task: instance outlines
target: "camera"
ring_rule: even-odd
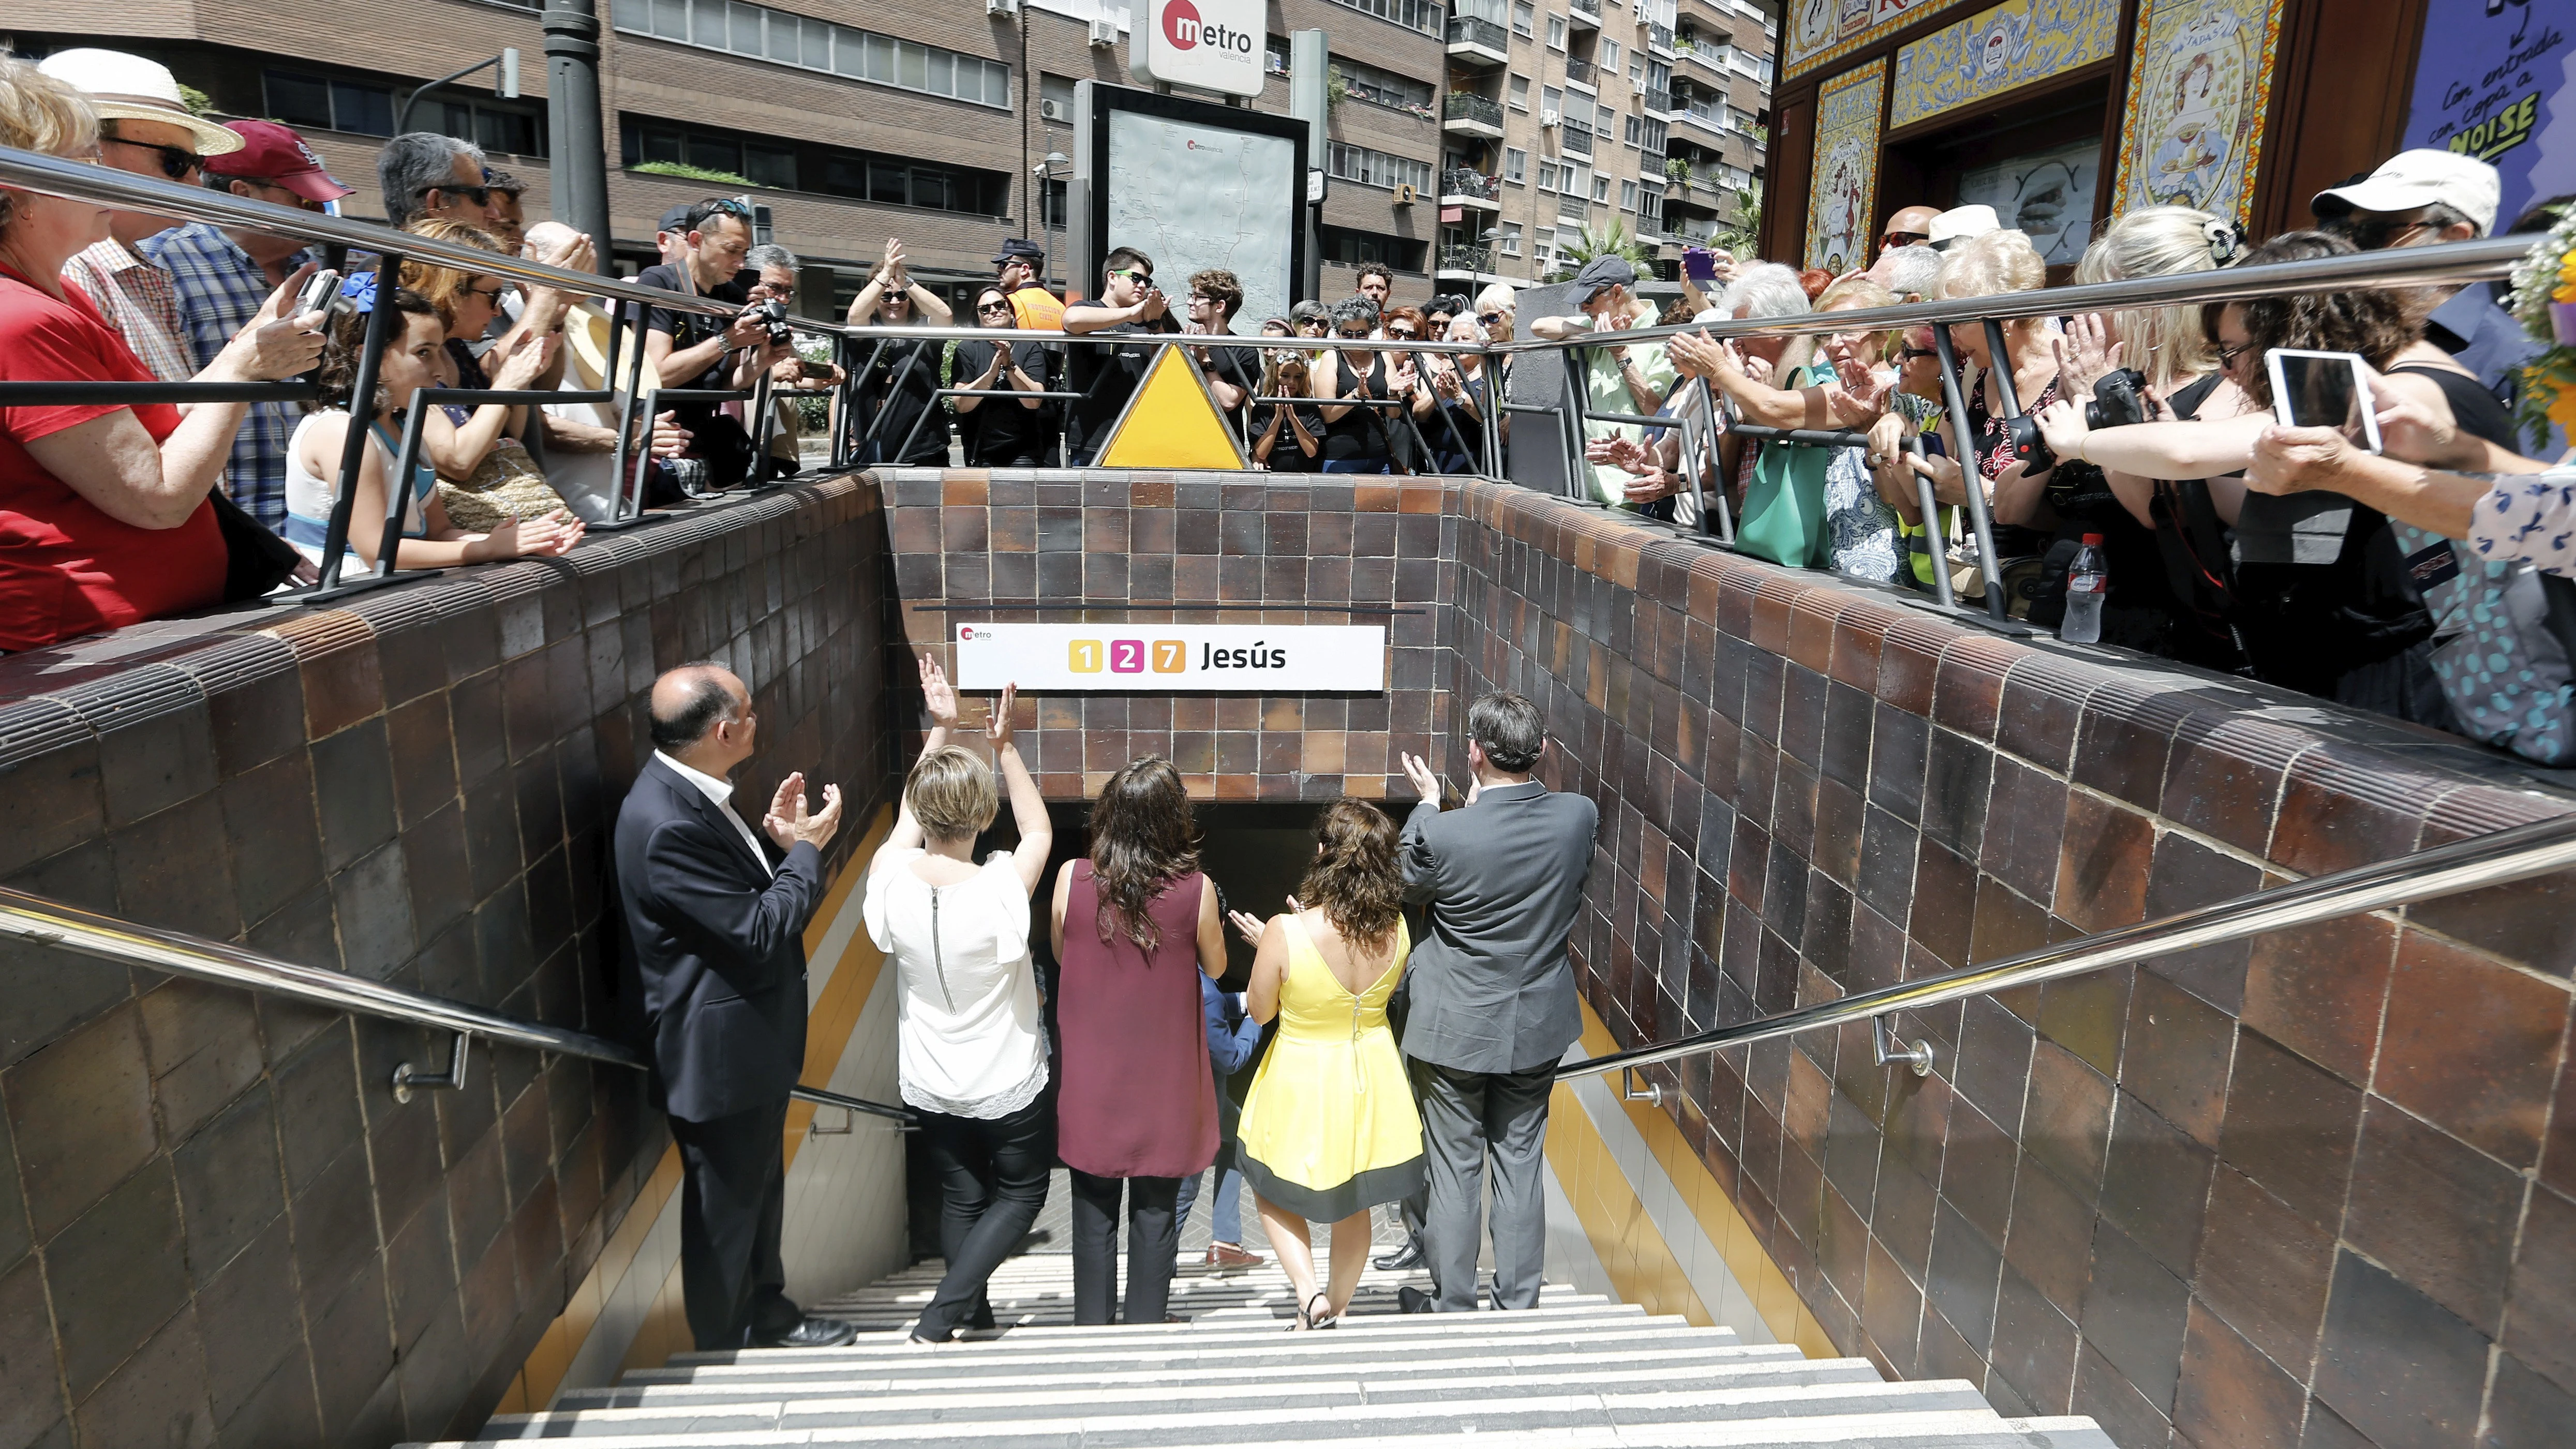
[[[761,318],[769,343],[778,346],[790,345],[792,338],[785,303],[771,298],[756,304],[748,310]]]
[[[2147,378],[2135,369],[2122,368],[2114,371],[2094,382],[2092,399],[2084,405],[2084,419],[2089,430],[2140,424],[2150,417],[2150,404],[2145,392]]]
[[[2044,472],[2056,466],[2057,458],[2045,441],[2035,417],[2028,413],[1999,420],[2013,455],[2030,475]]]

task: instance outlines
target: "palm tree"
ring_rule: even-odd
[[[1761,202],[1757,193],[1739,193],[1737,217],[1733,222],[1721,225],[1713,231],[1709,245],[1726,251],[1740,261],[1749,261],[1759,255],[1759,238],[1761,227]]]
[[[1550,281],[1569,281],[1585,264],[1602,257],[1615,255],[1627,260],[1642,276],[1653,272],[1653,256],[1635,235],[1628,231],[1623,221],[1614,218],[1598,231],[1588,226],[1580,228],[1576,239],[1559,246],[1556,269],[1549,276]]]

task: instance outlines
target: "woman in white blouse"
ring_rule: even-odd
[[[907,780],[898,822],[869,865],[862,912],[871,940],[895,962],[899,987],[899,1065],[902,1099],[920,1113],[924,1141],[941,1179],[944,1277],[911,1334],[915,1343],[947,1342],[962,1328],[992,1327],[985,1281],[1030,1228],[1045,1203],[1053,1154],[1048,1055],[1030,949],[1031,897],[1051,851],[1051,828],[1041,795],[1013,742],[1014,688],[1005,688],[984,730],[1008,788],[1019,843],[1010,853],[996,851],[979,867],[971,857],[976,838],[999,813],[991,766],[948,740],[959,720],[957,696],[937,665],[924,659],[920,676],[934,726]]]

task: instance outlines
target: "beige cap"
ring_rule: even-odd
[[[195,116],[186,108],[176,79],[167,67],[137,55],[94,48],[79,48],[57,52],[40,63],[40,71],[84,93],[101,120],[124,119],[156,122],[184,127],[192,133],[200,156],[224,155],[242,149],[245,138],[219,124]]]

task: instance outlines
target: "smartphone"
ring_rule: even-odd
[[[2333,427],[2371,454],[2382,451],[2364,361],[2355,353],[2273,348],[2266,356],[2276,415],[2285,427]]]
[[[829,379],[833,374],[832,364],[807,360],[800,363],[800,376],[810,380]]]
[[[1694,282],[1708,282],[1716,279],[1716,258],[1713,250],[1700,247],[1686,247],[1683,259],[1685,277]]]

